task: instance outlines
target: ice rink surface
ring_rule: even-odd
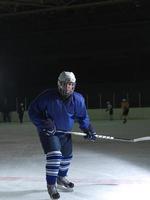
[[[73,158],[69,172],[68,178],[75,183],[74,192],[67,193],[69,192],[60,191],[61,200],[132,200],[150,200],[150,141],[146,141],[135,143],[122,142],[103,140],[98,140],[95,142],[90,142],[86,141],[80,136],[73,136],[73,147],[74,151]],[[25,123],[21,124],[17,123],[0,123],[0,200],[48,200],[50,199],[46,189],[45,174],[45,157],[42,150],[35,127],[30,123]],[[113,136],[129,138],[134,138],[146,136],[150,136],[150,120],[130,120],[124,125],[121,120],[106,121],[94,121],[93,123],[98,133]],[[77,123],[75,125],[74,130],[79,131]]]

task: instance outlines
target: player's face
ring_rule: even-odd
[[[69,94],[73,92],[75,87],[75,83],[69,82],[67,82],[66,86],[66,90],[67,94]]]

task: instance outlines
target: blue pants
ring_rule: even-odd
[[[48,136],[45,134],[39,133],[40,140],[45,154],[46,154],[46,179],[48,184],[55,184],[57,180],[57,176],[66,176],[69,169],[70,164],[72,157],[72,139],[70,134]]]

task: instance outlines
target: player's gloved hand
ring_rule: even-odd
[[[56,131],[56,127],[54,123],[55,122],[50,119],[44,120],[44,121],[43,125],[44,123],[44,128],[42,128],[41,132],[47,135],[48,136],[50,136],[55,135]]]
[[[96,140],[96,132],[91,124],[90,124],[88,128],[86,129],[82,129],[83,132],[86,133],[86,137],[85,135],[84,138],[89,140],[94,141]]]

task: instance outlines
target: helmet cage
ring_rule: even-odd
[[[58,89],[61,95],[66,98],[68,97],[74,92],[76,83],[70,82],[69,80],[67,81],[62,81],[58,80]],[[67,84],[70,83],[72,84],[72,89],[71,90],[67,90]]]

